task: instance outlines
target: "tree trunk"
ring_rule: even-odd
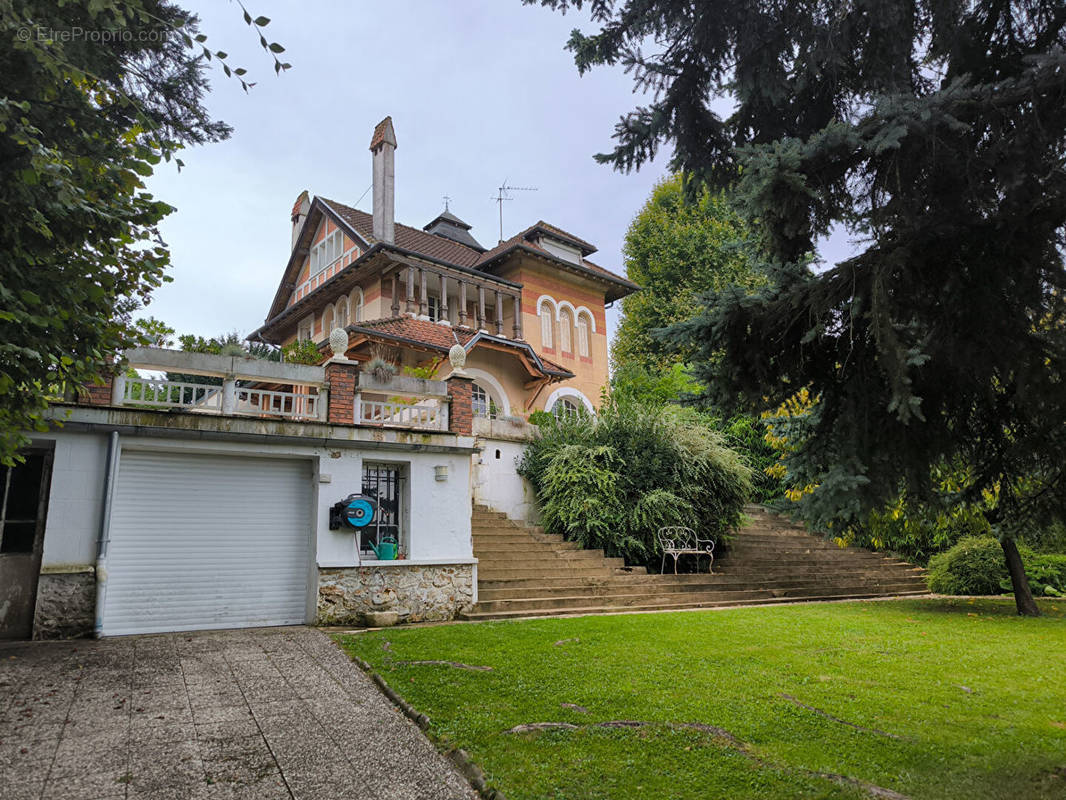
[[[1012,584],[1018,614],[1026,616],[1040,616],[1041,614],[1032,594],[1024,569],[1023,563],[1015,541],[1009,538],[1002,538],[1001,543]]]

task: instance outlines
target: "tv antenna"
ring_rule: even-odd
[[[503,202],[509,200],[513,200],[513,197],[507,196],[510,191],[538,191],[537,187],[525,187],[509,186],[506,179],[500,187],[498,187],[498,194],[490,199],[494,200],[499,205],[499,216],[500,232],[499,241],[503,242]]]

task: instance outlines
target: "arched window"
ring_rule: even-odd
[[[334,315],[332,306],[327,306],[322,315],[322,332],[324,337],[327,338],[333,329],[334,325],[333,324]]]
[[[584,357],[588,357],[590,352],[589,343],[590,321],[584,312],[579,312],[578,315],[575,329],[576,333],[578,355]]]
[[[350,294],[349,299],[349,314],[350,324],[356,324],[362,322],[364,317],[364,301],[362,287],[355,287]]]
[[[488,418],[495,417],[495,405],[492,401],[489,394],[485,388],[477,383],[474,383],[472,387],[472,410],[473,416]]]
[[[347,297],[340,297],[335,304],[334,323],[336,327],[345,328],[348,324],[348,311],[349,307]]]
[[[541,326],[541,343],[542,347],[549,348],[553,347],[553,316],[551,304],[542,301],[538,310]]]
[[[583,414],[584,408],[576,399],[568,397],[561,397],[556,400],[549,412],[558,418],[575,418]]]
[[[560,311],[559,318],[559,343],[560,351],[566,353],[572,353],[572,330],[573,322],[571,312],[565,308]]]

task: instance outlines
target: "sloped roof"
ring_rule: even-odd
[[[481,255],[480,251],[443,237],[434,235],[400,223],[395,223],[395,244],[399,247],[412,252],[466,267],[474,267]],[[379,241],[373,237],[373,218],[371,214],[325,198],[318,198],[323,202],[370,243]]]
[[[536,242],[535,238],[538,233],[544,233],[582,248],[583,256],[595,251],[594,247],[586,242],[562,230],[543,221],[538,222],[499,244],[481,255],[476,267],[483,270],[517,249],[522,249],[553,261],[565,267],[610,281],[624,291],[607,292],[607,300],[613,300],[640,289],[639,285],[584,258],[579,264],[566,261],[551,253]]]
[[[466,326],[445,325],[427,320],[408,317],[390,317],[353,324],[347,327],[348,332],[360,332],[398,341],[406,341],[446,353],[457,342],[468,350],[483,338],[490,340],[496,345],[501,345],[526,352],[534,356],[543,367],[545,373],[559,378],[572,377],[571,371],[536,352],[528,342],[487,335]]]

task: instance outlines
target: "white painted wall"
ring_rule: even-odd
[[[482,438],[480,442],[483,450],[474,456],[474,502],[505,513],[511,519],[534,522],[539,518],[534,492],[531,484],[517,473],[516,465],[526,447],[525,443],[516,441]]]
[[[34,442],[54,441],[55,446],[43,550],[42,567],[81,566],[93,565],[96,561],[96,542],[99,534],[103,502],[103,489],[107,452],[107,435],[101,434],[56,431],[48,434],[33,434]]]
[[[315,530],[316,562],[323,567],[358,566],[354,533],[328,529],[329,507],[349,494],[361,492],[363,460],[407,464],[410,560],[468,561],[473,557],[470,527],[470,457],[465,454],[431,453],[411,451],[372,450],[358,447],[326,448],[307,445],[248,443],[240,441],[208,441],[121,435],[120,447],[204,454],[214,453],[252,458],[259,456],[302,458],[312,462],[312,516],[307,525]],[[43,566],[95,564],[102,511],[108,436],[104,433],[58,431],[32,437],[37,441],[54,440],[55,456],[44,545]],[[447,466],[447,481],[435,480],[436,466]]]

